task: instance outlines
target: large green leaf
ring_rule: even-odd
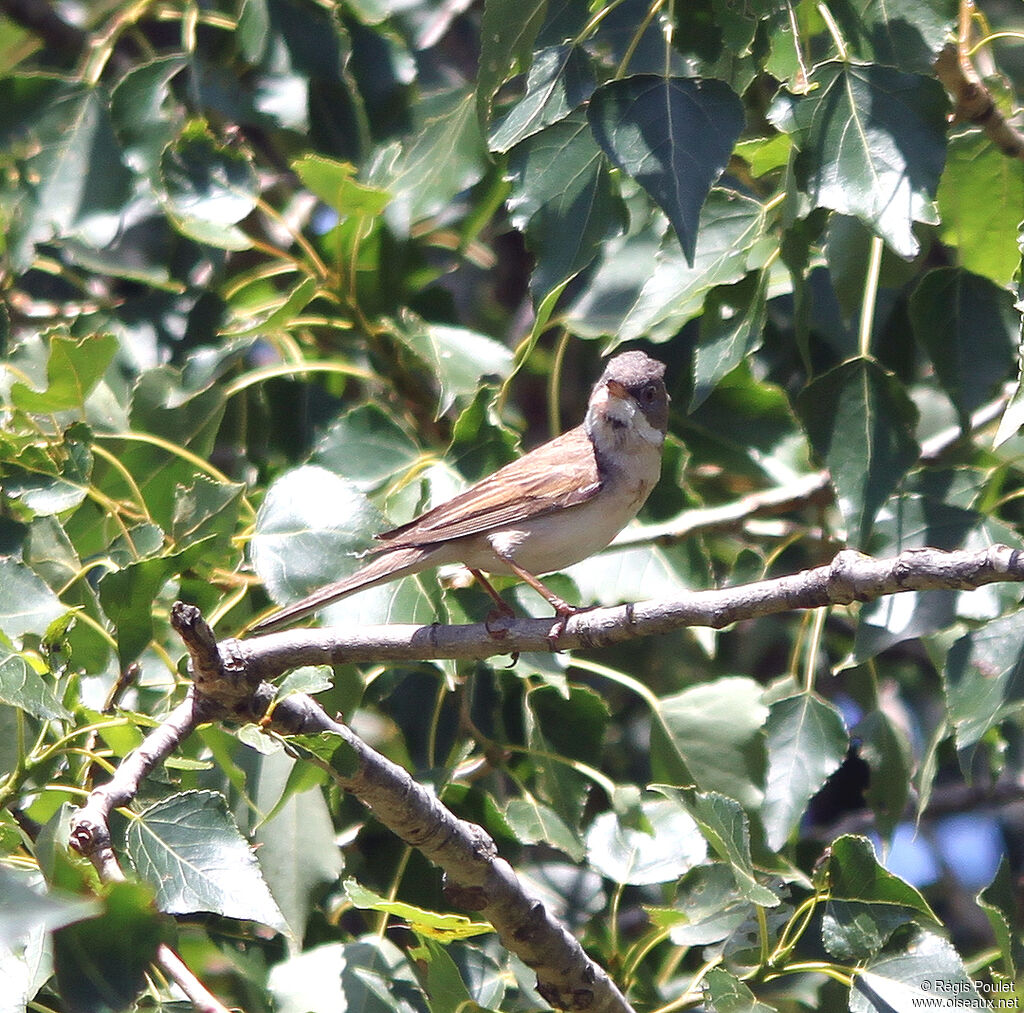
[[[743,104],[724,81],[641,75],[614,80],[596,89],[587,110],[595,137],[613,163],[643,186],[671,221],[688,263],[694,265],[701,209],[713,184],[723,172],[744,124]]]
[[[0,639],[0,701],[43,720],[70,719],[71,714],[56,696],[54,690],[28,662],[25,658],[11,650],[4,639]],[[0,575],[4,565],[0,561]]]
[[[763,727],[769,711],[762,701],[762,687],[750,679],[732,676],[696,686],[660,700],[658,704],[659,719],[652,727],[651,756],[652,777],[656,780],[682,784],[687,782],[678,779],[676,755],[681,755],[690,774],[701,790],[720,792],[740,801],[746,807],[754,809],[762,803],[765,762],[765,741]]]
[[[953,402],[963,429],[969,430],[971,413],[991,399],[1000,385],[1013,376],[1020,321],[1011,292],[989,280],[958,268],[941,268],[930,272],[919,282],[911,298],[911,318],[915,336],[928,353],[940,382]]]
[[[648,911],[652,922],[659,927],[668,929],[673,943],[682,947],[705,945],[727,939],[751,914],[751,903],[738,888],[732,867],[725,862],[713,862],[698,866],[684,875],[678,884],[676,900],[671,908],[653,908]]]
[[[963,748],[974,745],[994,724],[1024,708],[1024,613],[1016,612],[967,633],[955,642],[947,654],[943,674],[949,716],[955,727],[958,747]]]
[[[35,141],[34,152],[25,163],[25,178],[31,181],[29,198],[8,237],[8,243],[16,248],[18,258],[29,255],[33,243],[73,237],[100,249],[112,241],[123,223],[123,217],[132,189],[132,176],[121,160],[119,146],[111,125],[106,96],[97,88],[69,83],[52,95],[47,103],[34,111],[35,120],[30,127]]]
[[[956,134],[950,138],[947,161],[938,190],[938,205],[942,220],[940,233],[945,243],[956,248],[957,262],[966,270],[983,276],[1000,285],[1008,284],[1020,263],[1020,253],[1016,242],[1020,221],[1019,209],[1024,206],[1024,161],[1006,157],[980,129]]]
[[[54,936],[54,960],[57,982],[68,1008],[80,1013],[118,1013],[129,1006],[144,988],[146,971],[155,958],[159,945],[170,942],[173,927],[153,910],[151,889],[141,884],[125,882],[112,883],[103,899],[103,912],[97,917],[77,922],[59,929]]]
[[[96,900],[53,892],[46,892],[41,888],[39,871],[32,872],[0,865],[0,949],[13,946],[34,931],[55,929],[98,913],[100,905]]]
[[[18,640],[27,633],[33,633],[41,637],[50,623],[63,614],[65,610],[52,590],[29,568],[15,558],[8,556],[0,556],[0,628],[9,639]]]
[[[156,892],[156,902],[160,910],[172,914],[211,912],[232,918],[256,921],[283,932],[287,930],[283,917],[267,887],[252,849],[239,832],[222,795],[213,791],[187,791],[161,800],[139,813],[128,826],[125,838],[126,851],[140,877],[150,883]]]
[[[593,72],[586,57],[578,47],[562,45],[542,49],[534,54],[523,97],[490,129],[489,140],[491,150],[504,153],[544,128],[561,120],[588,100],[595,87]]]
[[[912,231],[913,222],[937,223],[933,202],[944,163],[946,94],[935,79],[903,73],[886,66],[828,62],[815,69],[811,80],[818,87],[797,101],[794,113],[799,154],[795,163],[800,186],[815,204],[858,217],[903,256],[912,257],[920,246]]]
[[[840,27],[846,44],[863,60],[925,74],[930,73],[935,57],[947,41],[956,24],[957,7],[956,0],[888,0],[884,5],[871,0],[833,0],[829,7]]]
[[[839,505],[847,525],[847,535],[853,546],[865,546],[877,513],[917,459],[919,451],[914,435],[917,411],[901,384],[872,359],[855,357],[808,384],[797,400],[797,409],[803,419],[814,450],[830,471],[839,499]]]
[[[572,687],[567,698],[551,686],[542,686],[528,695],[527,727],[529,745],[537,754],[536,761],[540,792],[569,826],[577,827],[592,781],[572,768],[573,760],[595,767],[599,764],[602,744],[609,717],[607,705],[599,695],[583,687]]]
[[[157,58],[134,67],[118,82],[111,95],[111,117],[115,131],[121,143],[125,162],[137,172],[156,178],[163,149],[174,139],[184,122],[184,111],[175,100],[171,90],[171,82],[187,65],[186,59],[178,54]]]
[[[749,269],[754,247],[762,237],[765,225],[765,209],[759,202],[716,187],[700,213],[699,243],[692,263],[688,263],[675,243],[667,243],[657,252],[655,262],[642,265],[641,291],[629,302],[624,302],[617,310],[626,313],[616,328],[620,340],[627,341],[642,337],[662,342],[674,336],[685,323],[699,314],[710,291],[718,286],[732,284],[744,278]],[[605,261],[613,284],[616,270],[622,270],[612,246]],[[600,276],[591,283],[595,290],[604,283]]]
[[[834,707],[815,694],[803,693],[772,704],[766,725],[768,763],[762,817],[768,845],[773,851],[780,850],[802,817],[806,804],[842,762],[848,748],[848,738],[842,717]]]
[[[956,1003],[972,1008],[986,1008],[987,1004],[974,986],[952,944],[933,932],[909,928],[887,951],[870,960],[857,971],[850,994],[850,1013],[880,1013],[927,1008],[957,1008]]]
[[[288,471],[270,486],[257,516],[250,549],[253,566],[273,599],[282,604],[305,596],[317,587],[352,573],[361,565],[360,556],[372,542],[372,536],[386,527],[383,517],[353,484],[321,467],[311,465]]]
[[[480,123],[486,126],[490,119],[491,106],[494,94],[513,73],[528,71],[532,58],[533,43],[542,24],[547,8],[547,0],[528,0],[524,3],[513,0],[486,0],[481,21],[481,32],[480,56],[477,77],[477,110]]]
[[[604,812],[591,824],[586,837],[588,863],[604,876],[619,884],[649,885],[674,881],[707,858],[707,844],[693,818],[683,809],[667,800],[645,802],[642,809],[645,826],[638,828],[624,825],[613,812]]]
[[[537,260],[531,284],[538,302],[562,282],[578,273],[595,258],[603,241],[622,231],[626,223],[623,204],[611,188],[607,161],[595,144],[583,111],[574,113],[535,134],[514,149],[509,164],[513,187],[507,202],[513,223],[525,232],[528,246]]]

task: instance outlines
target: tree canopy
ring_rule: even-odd
[[[1018,388],[1024,290],[1024,18],[1013,0],[567,0],[97,0],[0,0],[0,951],[0,1013],[241,1007],[250,1013],[578,1009],[908,1012],[936,999],[1017,1008],[1023,953],[1019,883],[1024,871],[1024,620],[1020,608],[1024,396]],[[525,620],[496,643],[481,627],[491,601],[459,573],[420,574],[326,609],[325,631],[293,634],[287,664],[245,629],[260,616],[356,569],[375,532],[407,520],[580,419],[605,355],[625,344],[666,362],[672,408],[660,485],[615,546],[549,579],[565,599],[605,609],[581,615],[558,652]],[[550,614],[532,590],[499,578],[497,586],[525,617]],[[419,837],[418,818],[437,822],[461,857]],[[224,688],[233,661],[249,682]],[[543,961],[566,954],[566,981]]]

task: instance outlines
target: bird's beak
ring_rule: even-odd
[[[614,379],[609,379],[606,383],[607,390],[609,395],[620,400],[626,400],[629,396],[628,391],[622,383]]]

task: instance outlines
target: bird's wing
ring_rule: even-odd
[[[489,531],[585,502],[594,496],[600,488],[600,476],[591,440],[581,426],[567,432],[505,466],[468,489],[404,525],[376,536],[382,543],[372,551],[380,552],[407,546],[423,546]]]

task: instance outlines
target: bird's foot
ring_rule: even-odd
[[[516,619],[514,610],[502,601],[499,606],[489,612],[485,619],[484,623],[488,633],[492,638],[500,640],[508,635],[508,627]]]
[[[586,606],[574,606],[560,599],[557,604],[552,602],[556,610],[556,621],[546,636],[552,651],[558,651],[557,642],[564,633],[569,619],[575,616],[599,608],[597,604]]]

